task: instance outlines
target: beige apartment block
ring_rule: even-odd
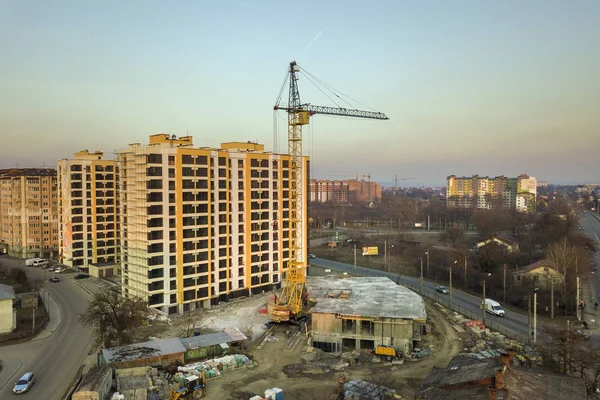
[[[63,264],[86,270],[93,266],[93,270],[100,269],[102,277],[114,274],[119,261],[119,245],[118,198],[117,189],[119,178],[119,170],[117,161],[104,159],[103,152],[89,152],[85,150],[75,154],[73,159],[64,159],[57,162],[60,224],[59,225],[60,249],[59,254]]]
[[[492,178],[475,175],[471,177],[457,177],[453,175],[447,177],[446,198],[448,207],[454,208],[477,209],[492,209],[515,210],[522,212],[531,212],[535,211],[535,202],[537,190],[536,178],[524,174],[514,178],[509,178],[502,176]]]
[[[0,252],[19,258],[50,258],[56,256],[58,249],[58,219],[56,170],[49,168],[27,168],[25,169],[6,169],[0,170]]]
[[[264,145],[250,142],[223,143],[220,148],[193,147],[192,136],[178,137],[165,134],[151,135],[149,144],[134,143],[119,151],[120,173],[120,233],[122,253],[121,263],[123,292],[127,295],[146,298],[150,306],[168,313],[179,313],[199,307],[206,307],[234,297],[260,293],[280,286],[289,258],[291,228],[290,217],[290,156],[265,152]],[[304,157],[303,183],[308,190],[308,158]],[[307,258],[307,233],[300,244],[302,253]],[[303,230],[307,230],[306,213],[301,220]]]

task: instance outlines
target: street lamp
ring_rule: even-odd
[[[484,327],[485,327],[486,321],[486,302],[485,304],[486,296],[486,281],[484,277],[483,282],[483,288],[482,309],[483,313],[482,322]],[[491,273],[488,273],[487,276],[491,276]]]
[[[429,264],[430,256],[429,251],[427,251],[426,253],[425,251],[426,259],[426,276],[429,276],[428,273],[430,262]]]

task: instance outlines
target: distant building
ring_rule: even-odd
[[[476,176],[470,177],[458,177],[452,175],[447,177],[446,198],[447,207],[454,208],[481,209],[492,209],[515,210],[522,212],[531,212],[535,211],[535,203],[537,191],[537,185],[535,177],[531,177],[527,175],[521,175],[515,178],[509,178],[502,176],[493,178]]]
[[[25,169],[4,169],[0,171],[0,243],[2,251],[13,257],[22,258],[50,258],[58,254],[58,208],[56,170],[51,168],[27,168]]]
[[[310,201],[320,203],[330,203],[339,205],[348,203],[349,193],[348,184],[343,181],[337,180],[324,180],[310,179]]]
[[[117,189],[119,178],[119,170],[117,162],[113,160],[105,160],[102,152],[89,152],[85,150],[75,154],[74,159],[64,159],[57,162],[60,223],[59,227],[60,237],[60,253],[62,263],[72,267],[88,268],[92,265],[116,265],[119,260],[119,252],[118,219],[119,213]]]
[[[146,298],[150,306],[167,313],[179,313],[196,308],[207,307],[230,298],[269,291],[280,285],[290,259],[291,213],[290,186],[294,184],[289,156],[265,152],[264,145],[250,142],[221,143],[221,148],[193,147],[192,136],[177,137],[166,134],[151,135],[149,145],[134,143],[119,152],[120,172],[119,189],[122,287],[125,295]],[[303,232],[307,231],[307,196],[303,197],[305,214],[301,218]],[[308,234],[304,234],[299,244],[306,260]],[[306,174],[300,177],[303,187],[309,187]],[[308,158],[304,157],[302,171],[308,171]]]
[[[547,259],[543,259],[529,265],[518,268],[513,274],[513,278],[516,284],[521,284],[525,281],[532,282],[535,286],[543,288],[550,288],[553,280],[555,284],[561,284],[565,281],[563,275],[552,261]]]
[[[0,284],[0,334],[12,332],[16,327],[16,312],[14,309],[13,302],[16,298],[15,292],[11,286]]]
[[[494,237],[476,242],[476,247],[479,251],[483,247],[492,244],[494,244],[504,249],[508,252],[515,252],[519,250],[519,244],[517,240],[513,238],[509,237],[501,236],[494,236]]]
[[[310,202],[341,204],[368,204],[381,201],[382,193],[382,185],[376,182],[357,179],[349,180],[322,180],[312,179],[310,182]]]

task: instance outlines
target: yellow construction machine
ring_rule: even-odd
[[[205,375],[203,370],[201,377],[193,375],[186,377],[182,387],[177,390],[171,390],[169,396],[169,400],[178,400],[189,399],[198,400],[202,398],[206,393],[206,380]]]

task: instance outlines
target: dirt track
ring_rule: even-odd
[[[207,385],[208,393],[207,399],[235,399],[246,400],[255,395],[264,394],[266,389],[277,387],[282,389],[287,400],[304,399],[327,399],[335,388],[339,376],[344,375],[349,379],[359,378],[396,389],[397,393],[408,399],[412,399],[421,382],[429,373],[433,367],[445,367],[453,356],[461,352],[461,343],[456,333],[440,311],[429,302],[427,308],[429,317],[434,327],[431,335],[426,336],[425,345],[433,345],[435,352],[423,360],[394,367],[382,364],[372,364],[370,355],[364,354],[359,364],[338,372],[333,367],[341,358],[318,351],[314,360],[308,362],[302,359],[306,357],[306,341],[299,343],[293,351],[285,349],[286,342],[285,331],[294,329],[286,325],[278,326],[273,335],[279,340],[269,342],[261,349],[252,349],[249,354],[257,361],[257,366],[251,369],[227,372],[221,378],[209,381]]]

